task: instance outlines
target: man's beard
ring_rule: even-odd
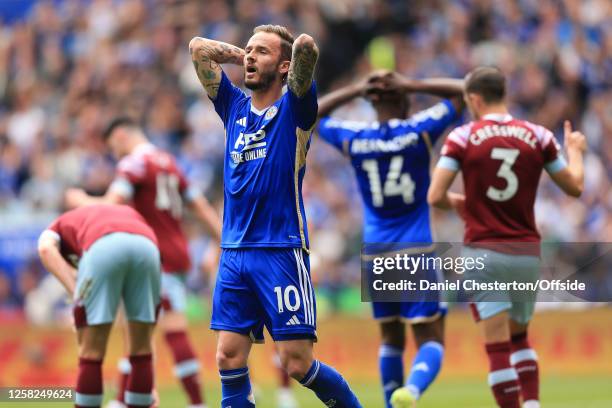
[[[276,71],[270,71],[266,72],[261,72],[259,81],[250,83],[245,80],[245,86],[249,89],[253,91],[263,90],[267,90],[276,79]]]

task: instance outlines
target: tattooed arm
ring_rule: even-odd
[[[290,90],[300,98],[307,92],[311,85],[315,67],[319,53],[319,51],[313,39],[309,35],[301,34],[295,41],[293,45],[291,65],[290,63],[287,83]]]
[[[189,49],[196,72],[199,79],[209,96],[214,99],[217,95],[222,76],[222,70],[220,64],[227,63],[242,65],[245,53],[243,49],[226,43],[199,37],[194,37],[190,42]]]

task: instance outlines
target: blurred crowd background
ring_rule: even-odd
[[[496,64],[508,74],[511,112],[516,116],[547,126],[562,140],[561,122],[567,118],[587,135],[590,150],[586,157],[586,189],[580,201],[568,199],[544,177],[536,208],[540,229],[547,241],[608,242],[612,236],[612,193],[610,186],[612,151],[612,2],[606,0],[254,0],[13,0],[0,2],[0,314],[19,313],[27,295],[33,293],[46,275],[36,257],[36,238],[49,221],[62,211],[63,191],[70,186],[81,186],[91,193],[102,194],[113,177],[113,161],[99,137],[107,122],[117,114],[129,114],[141,120],[152,142],[174,153],[189,176],[221,210],[223,127],[195,76],[186,44],[196,34],[244,46],[255,25],[269,23],[287,25],[293,33],[307,32],[314,37],[322,50],[316,75],[320,94],[364,76],[374,65],[387,65],[409,77],[462,76],[477,64]],[[346,288],[358,285],[361,230],[361,204],[351,169],[344,158],[321,141],[315,139],[309,157],[304,193],[310,227],[313,270],[320,289],[333,299]],[[197,268],[207,250],[207,239],[187,221],[196,262],[191,281],[196,290],[207,291],[210,285]],[[457,242],[462,240],[462,225],[453,214],[433,214],[438,239]],[[374,119],[373,111],[365,100],[356,100],[336,113],[343,118]],[[432,105],[436,100],[416,94],[412,99],[414,111]],[[241,68],[228,66],[226,71],[236,83],[241,83]]]

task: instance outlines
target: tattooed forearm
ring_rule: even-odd
[[[196,73],[200,81],[206,90],[210,97],[215,98],[218,92],[222,72],[220,64],[225,63],[230,63],[239,65],[243,65],[244,51],[238,47],[225,43],[198,37],[194,37],[188,45]]]
[[[191,41],[189,45],[190,52],[193,59],[197,56],[201,57],[205,57],[219,64],[230,63],[239,65],[243,65],[243,59],[245,54],[243,49],[223,42],[198,37],[194,37]]]
[[[314,40],[306,34],[301,34],[295,41],[293,45],[292,57],[287,82],[289,88],[297,95],[301,97],[307,92],[311,85],[316,64],[319,52]]]

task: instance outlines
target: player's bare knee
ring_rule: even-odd
[[[143,355],[152,353],[152,336],[154,328],[154,325],[147,323],[130,321],[128,324],[129,350],[129,355]]]
[[[383,344],[392,346],[398,348],[404,348],[405,344],[405,326],[403,322],[398,320],[394,321],[381,323],[381,336]]]
[[[488,343],[506,341],[510,340],[510,329],[508,313],[505,311],[488,318],[489,319],[482,320],[481,324],[484,332],[485,340]]]
[[[289,354],[282,358],[281,356],[281,362],[284,369],[290,377],[298,381],[304,378],[308,372],[312,364],[312,358],[308,358],[307,356],[299,354]]]
[[[143,342],[133,345],[131,345],[129,350],[129,354],[134,356],[139,355],[153,354],[152,353],[152,344],[151,339],[147,340],[149,341],[145,340]]]
[[[507,330],[509,327],[509,323],[508,319],[504,319],[502,314],[498,315],[497,315],[485,320],[483,320],[483,324],[487,327],[488,330],[492,331],[496,331]]]
[[[103,360],[105,355],[105,351],[106,350],[94,347],[81,346],[79,349],[79,357],[81,358],[93,360]]]
[[[520,323],[512,319],[510,319],[510,334],[513,336],[521,335],[527,333],[528,328],[528,324],[526,323]]]
[[[79,357],[96,360],[102,360],[104,357],[111,325],[109,324],[105,324],[103,325],[88,326],[79,329],[77,337],[79,345]]]
[[[219,369],[226,370],[241,368],[246,366],[246,360],[240,355],[233,353],[228,353],[224,351],[217,351],[216,356],[217,365]]]
[[[412,326],[415,342],[418,347],[428,342],[433,341],[442,344],[444,344],[443,328],[441,319],[440,319],[433,322],[416,324]]]
[[[279,355],[282,366],[289,376],[299,381],[306,375],[311,366],[313,361],[312,348],[310,347],[302,347],[302,345],[294,344],[287,344],[279,348]]]
[[[216,357],[216,361],[219,368],[223,370],[235,369],[245,367],[247,364],[247,359],[244,353],[237,349],[232,349],[223,347],[217,348]]]
[[[160,328],[165,332],[170,332],[182,330],[186,330],[188,326],[186,317],[183,313],[172,311],[168,312],[165,312],[161,317],[159,321]]]

